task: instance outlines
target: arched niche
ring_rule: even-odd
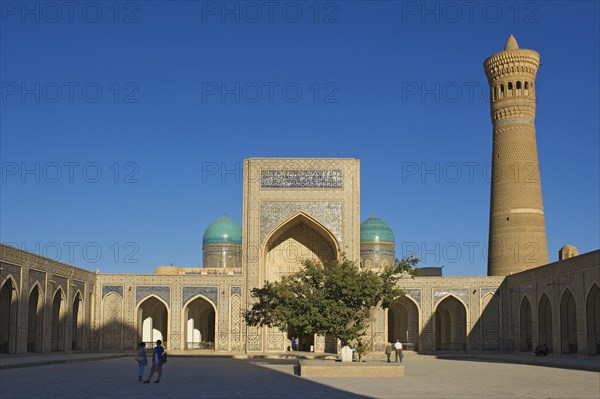
[[[72,319],[71,350],[82,350],[82,325],[83,311],[82,306],[83,296],[80,291],[77,291],[73,299],[72,308]]]
[[[123,329],[123,297],[118,293],[113,291],[104,296],[102,303],[102,349],[107,350],[118,350],[122,349],[122,337],[121,333]]]
[[[588,354],[595,355],[600,354],[600,287],[598,284],[594,283],[588,293],[586,303],[586,313],[588,338],[587,342]]]
[[[561,300],[560,307],[561,337],[561,353],[577,353],[577,324],[576,305],[574,297],[568,287],[564,292]]]
[[[51,351],[64,351],[65,349],[66,312],[65,296],[63,290],[59,287],[54,294],[52,302],[51,337]]]
[[[466,333],[466,307],[460,300],[453,296],[449,295],[439,302],[436,308],[435,315],[436,350],[442,350],[461,351],[466,349],[467,336]]]
[[[500,350],[500,326],[501,324],[500,301],[498,296],[492,293],[488,293],[482,298],[481,305],[482,312],[481,316],[482,348],[484,350]]]
[[[139,303],[137,310],[137,328],[140,339],[140,341],[145,342],[148,348],[154,348],[156,340],[161,340],[166,348],[168,332],[168,320],[169,314],[167,305],[162,300],[152,294]]]
[[[28,302],[27,325],[27,352],[42,352],[43,315],[43,292],[38,283],[36,283],[31,290],[29,295]]]
[[[520,347],[521,351],[532,351],[532,317],[531,306],[529,301],[527,297],[524,297],[521,303],[519,316],[520,336]]]
[[[215,338],[217,334],[216,328],[216,309],[211,301],[200,295],[192,299],[184,306],[183,319],[184,324],[183,328],[185,340],[185,349],[190,350],[215,350]]]
[[[278,281],[283,277],[287,276],[301,269],[303,260],[308,259],[318,260],[324,264],[340,258],[340,246],[336,237],[321,223],[305,212],[298,212],[290,217],[274,229],[265,239],[261,252],[261,269],[260,277],[261,281]],[[274,341],[280,342],[281,347],[277,350],[284,350],[293,332],[283,332],[271,330],[268,333]],[[317,341],[316,336],[299,336],[299,349],[308,351]],[[337,353],[337,338],[326,336],[324,348],[325,352]],[[284,337],[277,337],[280,333]]]
[[[0,287],[0,353],[15,353],[16,349],[17,323],[18,303],[17,290],[16,285],[12,277],[7,277]]]
[[[388,342],[395,342],[399,339],[407,348],[411,347],[414,350],[418,350],[419,327],[419,311],[417,305],[412,299],[407,296],[403,296],[391,304],[387,312],[388,316]]]
[[[550,301],[547,295],[544,293],[541,298],[538,309],[539,340],[539,344],[541,345],[545,344],[548,348],[551,353],[553,349],[553,336],[552,313],[552,309]]]
[[[299,270],[304,259],[317,259],[324,263],[339,258],[340,251],[338,241],[329,230],[316,220],[304,212],[299,212],[274,229],[266,239],[263,248],[263,255],[262,280],[276,281]]]

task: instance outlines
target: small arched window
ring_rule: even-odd
[[[504,98],[505,94],[504,84],[501,84],[500,87],[500,97],[503,98]]]
[[[525,91],[526,89],[527,91],[529,87],[527,86],[529,86],[527,80],[524,84]]]
[[[521,81],[517,81],[516,84],[516,89],[518,89],[518,90],[522,88]]]
[[[508,90],[513,90],[513,86],[512,82],[509,82],[508,85]]]
[[[497,100],[498,96],[497,87],[494,87],[493,90],[493,99],[494,101]]]

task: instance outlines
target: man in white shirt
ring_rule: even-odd
[[[395,344],[394,345],[396,356],[395,355],[395,360],[397,363],[399,359],[401,364],[402,362],[403,355],[402,350],[402,345],[398,339],[397,339]]]

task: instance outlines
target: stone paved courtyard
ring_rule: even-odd
[[[444,360],[429,358],[416,358],[406,362],[406,374],[404,378],[303,378],[295,375],[295,360],[247,359],[243,360],[219,357],[171,357],[164,369],[163,379],[160,384],[143,384],[136,381],[136,364],[132,357],[125,358],[0,370],[0,395],[1,399],[26,398],[144,398],[154,397],[169,398],[317,398],[522,398],[600,398],[600,374],[596,372],[571,370],[547,367],[466,360]]]

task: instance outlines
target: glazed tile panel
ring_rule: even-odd
[[[341,170],[261,170],[261,188],[316,188],[339,189],[343,188],[343,174]]]
[[[270,201],[266,202],[262,202],[260,208],[260,223],[261,243],[271,231],[295,213],[302,211],[314,218],[324,225],[341,243],[342,241],[342,206],[341,202],[335,201],[315,201],[311,202],[305,201]]]

